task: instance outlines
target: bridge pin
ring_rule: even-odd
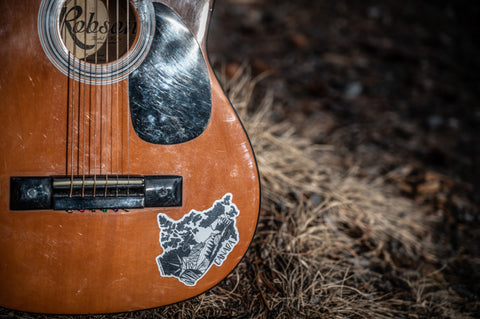
[[[108,210],[106,209],[102,209],[102,212],[106,213]]]

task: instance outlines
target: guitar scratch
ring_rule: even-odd
[[[18,146],[20,147],[23,152],[25,149],[25,145],[24,140],[22,135],[17,133],[17,136],[20,141],[18,144],[19,144]]]
[[[233,115],[231,115],[227,117],[222,121],[227,122],[234,122],[236,121],[236,117]]]
[[[126,277],[122,277],[113,281],[109,284],[109,287],[112,287],[116,285],[122,285],[123,282],[128,281],[128,278]],[[123,273],[120,273],[120,276],[123,276]]]
[[[27,75],[30,81],[31,83],[32,81],[32,86],[36,86],[35,85],[33,78],[29,75],[31,74],[29,74]]]

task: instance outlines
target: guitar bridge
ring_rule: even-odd
[[[17,177],[10,177],[10,210],[40,210],[44,209],[65,210],[126,209],[152,207],[173,207],[182,205],[182,176],[107,176],[89,176]]]

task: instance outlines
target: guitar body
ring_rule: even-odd
[[[0,57],[0,305],[17,310],[47,313],[101,313],[127,311],[155,307],[191,298],[214,286],[233,270],[247,250],[256,228],[260,197],[259,180],[254,156],[245,132],[206,59],[205,33],[212,2],[167,1],[163,4],[146,1],[131,2],[129,10],[138,28],[127,43],[140,43],[144,35],[147,39],[132,70],[125,70],[123,77],[96,80],[97,72],[89,76],[75,78],[75,72],[86,66],[93,70],[100,55],[90,55],[90,62],[79,52],[66,53],[71,58],[66,73],[56,66],[54,54],[48,55],[48,41],[42,38],[42,28],[60,32],[81,31],[81,17],[74,14],[70,21],[62,20],[61,14],[78,4],[61,1],[22,0],[0,2],[0,31],[2,43]],[[128,181],[143,176],[157,176],[153,180],[173,179],[182,186],[175,188],[177,204],[115,207],[115,197],[129,198],[129,193],[113,192],[105,209],[96,199],[107,196],[106,180],[114,181],[108,192],[115,189],[115,180],[120,175]],[[97,183],[93,196],[85,186],[67,192],[63,199],[51,189],[42,205],[29,207],[29,198],[36,198],[43,186],[35,184],[37,179],[52,189],[49,178],[62,176],[64,181],[79,181],[76,187],[88,179]],[[194,71],[182,69],[190,64],[178,61],[178,57],[188,57],[195,53]],[[175,38],[168,43],[160,33],[175,37],[180,26],[188,45]],[[172,119],[163,126],[146,126],[164,117]],[[186,87],[186,83],[203,85],[201,93],[189,95],[196,87]],[[142,15],[150,15],[150,29],[141,25]],[[183,72],[190,82],[169,79]],[[108,52],[102,66],[108,66],[120,57],[108,58]],[[164,108],[180,108],[178,112],[164,114]],[[135,198],[140,202],[147,197],[146,191]],[[22,188],[30,177],[34,186]],[[160,194],[164,186],[171,192],[173,186],[160,184]],[[175,51],[179,51],[176,61],[169,61]],[[52,27],[48,10],[54,10]],[[99,0],[104,12],[107,2]],[[97,42],[94,50],[98,51],[102,43]],[[196,131],[189,133],[189,128],[196,125]],[[126,62],[135,60],[134,52]],[[48,7],[59,2],[57,9]],[[15,189],[16,179],[22,185]],[[164,71],[170,67],[181,70]]]

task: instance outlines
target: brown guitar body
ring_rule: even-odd
[[[176,302],[195,296],[212,287],[230,273],[246,252],[255,230],[259,206],[259,182],[254,156],[243,128],[206,60],[211,88],[211,115],[205,130],[197,137],[183,143],[160,145],[144,141],[136,133],[129,115],[128,78],[116,83],[98,86],[74,81],[54,67],[42,48],[38,35],[37,24],[40,0],[2,1],[0,5],[0,32],[2,43],[0,52],[0,306],[26,311],[50,313],[105,313],[149,308]],[[80,177],[86,170],[87,175],[102,174],[181,176],[183,180],[182,203],[179,207],[148,207],[141,209],[96,211],[22,210],[10,210],[10,177],[15,176],[68,176],[71,172]],[[186,285],[174,276],[161,276],[156,259],[164,251],[159,242],[160,230],[157,214],[162,213],[173,221],[179,221],[191,211],[204,212],[211,207],[229,193],[239,212],[236,221],[239,240],[220,266],[215,264],[193,285]],[[75,100],[80,109],[74,117],[79,122],[72,122],[71,100]],[[108,92],[101,95],[95,94],[95,87]],[[79,97],[71,98],[74,84]],[[205,57],[205,42],[199,45]],[[99,107],[94,110],[92,100]]]

